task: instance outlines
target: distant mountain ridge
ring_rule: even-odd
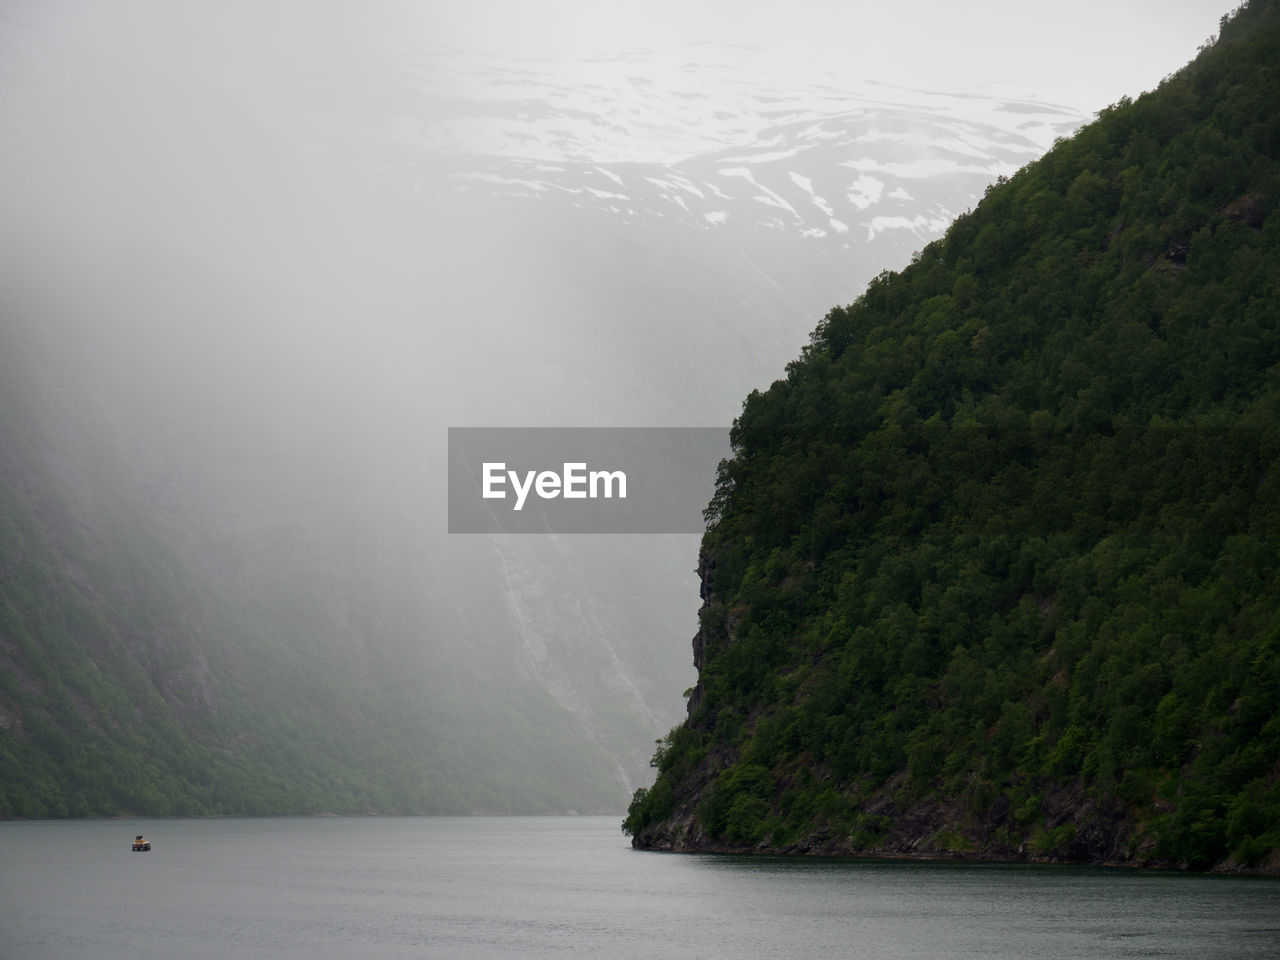
[[[1045,150],[1055,138],[1072,131],[1078,112],[1057,104],[951,92],[905,89],[757,48],[701,42],[672,50],[644,51],[585,59],[519,59],[432,47],[401,53],[398,66],[416,92],[449,106],[444,112],[425,109],[419,144],[431,150],[547,161],[634,162],[676,163],[729,148],[768,143],[762,131],[799,122],[816,123],[862,109],[914,110],[989,129],[1003,143],[1029,142]]]
[[[795,232],[844,250],[883,231],[906,230],[911,244],[935,235],[965,206],[974,189],[1032,159],[1084,119],[1061,105],[899,89],[835,74],[802,61],[778,61],[761,50],[699,43],[680,49],[577,61],[509,60],[436,49],[405,61],[405,74],[421,76],[417,93],[428,103],[417,122],[401,114],[394,138],[410,150],[460,158],[460,169],[443,168],[454,189],[486,190],[603,208],[633,223],[684,217],[701,226],[736,230],[765,227]]]

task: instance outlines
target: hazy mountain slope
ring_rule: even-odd
[[[1054,107],[894,91],[734,81],[733,62],[713,63],[660,96],[632,81],[664,71],[662,54],[598,61],[590,100],[572,65],[484,60],[484,82],[465,81],[438,51],[332,59],[316,76],[244,52],[189,44],[179,58],[119,24],[110,44],[97,31],[56,32],[35,17],[4,21],[0,225],[3,252],[6,460],[10,546],[30,587],[6,595],[5,781],[10,813],[617,810],[644,776],[651,742],[679,713],[670,695],[693,681],[684,638],[695,623],[693,537],[501,541],[444,534],[443,441],[448,425],[727,423],[741,396],[797,350],[815,312],[845,298],[885,260],[903,259],[990,180],[1036,153],[1071,116]],[[520,136],[475,141],[505,109]],[[547,109],[493,105],[512,89]],[[748,94],[711,106],[713,66],[720,87]],[[96,791],[109,770],[116,793]],[[52,625],[31,611],[60,610]]]
[[[504,627],[502,620],[456,605],[447,611],[420,609],[402,581],[386,575],[398,545],[385,530],[321,527],[304,537],[288,518],[240,509],[234,538],[215,540],[147,481],[157,469],[139,470],[126,431],[106,414],[83,410],[84,380],[69,390],[44,377],[48,364],[7,327],[0,478],[4,498],[0,600],[4,616],[0,657],[3,769],[0,809],[5,816],[321,812],[440,812],[610,809],[616,805],[616,773],[564,711],[507,663],[475,663],[467,650],[430,644],[424,621],[446,636]],[[218,569],[244,565],[251,569],[252,586]],[[482,676],[460,692],[458,678]],[[179,471],[188,466],[175,459],[162,466]]]
[[[700,672],[686,721],[658,750],[656,786],[636,794],[626,825],[638,847],[1053,859],[1276,869],[1280,864],[1280,612],[1277,608],[1280,537],[1280,216],[1280,6],[1257,0],[1224,24],[1220,40],[1156,91],[1105,110],[1098,120],[998,187],[899,274],[883,273],[852,306],[829,312],[783,380],[749,396],[734,429],[735,455],[722,472],[703,544],[701,628],[693,644]]]

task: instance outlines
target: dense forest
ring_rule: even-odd
[[[1187,66],[1141,97],[1116,103],[1041,159],[1001,182],[900,273],[882,273],[854,304],[829,311],[782,380],[746,398],[707,518],[700,565],[704,591],[687,722],[658,744],[655,786],[637,791],[624,827],[637,847],[1083,861],[1280,870],[1280,228],[1280,3],[1255,0],[1222,20],[1220,34]]]

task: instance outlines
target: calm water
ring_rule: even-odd
[[[0,823],[0,958],[7,960],[95,958],[439,958],[554,957],[615,958],[945,958],[1280,957],[1280,881],[1066,868],[840,861],[826,862],[657,854],[631,851],[614,818],[324,818],[302,819]],[[154,841],[153,852],[132,854],[128,842],[140,831]]]

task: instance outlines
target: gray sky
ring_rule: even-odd
[[[761,47],[785,59],[806,58],[842,74],[928,90],[993,93],[1061,102],[1092,113],[1126,94],[1136,96],[1188,61],[1233,5],[1233,0],[1077,0],[1070,4],[1015,0],[895,0],[612,0],[309,0],[222,0],[214,5],[187,0],[71,0],[53,5],[37,0],[0,0],[0,28],[11,16],[59,34],[69,27],[88,43],[120,31],[158,62],[172,57],[176,65],[211,53],[219,69],[235,71],[239,61],[260,68],[274,60],[280,70],[326,68],[336,55],[420,40],[474,51],[531,56],[590,56],[675,47],[708,40]]]
[[[476,0],[470,3],[440,2],[428,7],[432,33],[463,48],[535,55],[584,55],[661,47],[708,40],[747,44],[812,59],[853,74],[906,86],[954,90],[987,90],[1059,100],[1093,111],[1125,94],[1136,95],[1191,59],[1202,42],[1217,31],[1218,18],[1235,4],[1221,0],[1078,0],[1069,4],[1014,0],[898,0],[894,2],[855,0],[628,0]]]
[[[0,0],[0,14],[45,24],[57,32],[70,25],[88,42],[120,31],[158,62],[171,57],[177,65],[208,54],[222,71],[277,61],[280,68],[324,66],[335,52],[420,40],[481,52],[547,57],[578,57],[674,47],[693,42],[715,41],[758,46],[787,58],[808,58],[841,73],[911,87],[958,92],[985,92],[1053,100],[1092,112],[1125,94],[1136,95],[1191,59],[1199,45],[1217,30],[1218,18],[1234,6],[1231,0],[1077,0],[1071,4],[1013,0],[876,0],[386,0],[309,0],[222,0],[216,4],[185,0]]]

